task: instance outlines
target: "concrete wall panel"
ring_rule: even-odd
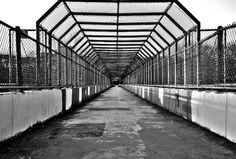
[[[150,87],[145,88],[147,89],[147,99],[150,103],[152,100],[152,88]]]
[[[200,92],[195,90],[193,92],[192,90],[191,99],[191,103],[192,115],[191,117],[193,122],[194,122],[200,125],[205,127],[208,124],[204,123],[207,121],[205,121],[206,111],[204,104],[205,93],[204,91]]]
[[[159,92],[158,96],[160,100],[159,104],[158,105],[162,107],[164,107],[164,88],[159,88]]]
[[[178,104],[176,108],[177,114],[178,114],[183,117],[187,119],[188,115],[188,109],[190,106],[189,94],[188,90],[183,89],[179,89],[178,92]]]
[[[82,87],[82,100],[83,102],[86,98],[86,88],[84,87]]]
[[[66,88],[66,110],[69,110],[71,108],[72,104],[72,88]]]
[[[32,122],[36,120],[31,117],[31,114],[33,110],[33,108],[40,108],[41,106],[41,102],[48,102],[45,100],[46,101],[41,101],[40,94],[39,92],[25,92],[24,94],[18,93],[13,95],[13,135],[14,135],[25,130],[31,126],[33,125]],[[35,118],[37,118],[36,116]]]
[[[0,141],[4,140],[12,136],[12,125],[13,121],[12,114],[12,97],[13,99],[12,94],[3,94],[5,95],[0,95]]]
[[[85,87],[82,88],[67,88],[62,90],[60,89],[45,90],[35,91],[26,91],[23,93],[14,93],[4,94],[0,95],[0,141],[7,139],[19,133],[24,131],[30,127],[38,123],[38,122],[42,122],[62,112],[64,104],[66,111],[73,105],[71,104],[76,104],[88,97],[88,89]],[[90,87],[90,97],[95,93],[95,87]],[[104,89],[109,86],[103,86]]]
[[[181,89],[176,89],[160,88],[154,87],[147,89],[146,87],[138,86],[138,91],[137,89],[138,94],[141,98],[145,98],[147,101],[151,100],[151,102],[171,111],[176,114],[184,118],[194,122],[210,130],[215,133],[225,137],[234,142],[236,142],[236,103],[235,105],[236,97],[236,93],[221,93],[210,91],[206,92],[206,91],[191,90]],[[136,87],[133,86],[126,86],[124,87],[131,91],[135,93],[136,89],[131,89]]]
[[[59,90],[45,90],[41,91],[34,91],[22,93],[13,94],[13,126],[12,124],[13,130],[13,135],[23,131],[37,123],[40,122],[44,121],[56,115],[62,111],[62,92]]]
[[[156,99],[157,95],[155,87],[151,87],[150,90],[151,88],[151,103],[155,104]]]
[[[178,89],[175,89],[171,88],[169,92],[169,105],[166,105],[166,108],[170,111],[174,113],[176,113],[178,109],[179,105],[178,96]]]
[[[90,95],[93,96],[95,95],[95,86],[91,86],[90,89]]]
[[[144,87],[140,87],[141,91],[141,96],[144,100],[145,98],[145,88]]]
[[[79,97],[80,99],[80,88],[73,88],[72,91],[72,106],[75,106],[79,104],[80,102]]]
[[[236,93],[227,93],[227,112],[226,110],[227,114],[226,121],[227,122],[226,129],[227,127],[226,132],[226,137],[233,142],[235,142],[236,144]]]
[[[225,132],[226,114],[226,93],[219,93],[221,94],[214,92],[206,92],[205,95],[205,102],[204,104],[206,108],[206,111],[207,113],[205,118],[207,126],[210,130],[222,136],[225,136]]]
[[[164,92],[163,101],[163,107],[167,109],[170,104],[170,89],[166,88],[164,88]]]
[[[79,90],[79,102],[81,103],[83,99],[82,87],[80,87]]]
[[[91,87],[89,85],[87,88],[87,97],[90,97],[91,95]]]

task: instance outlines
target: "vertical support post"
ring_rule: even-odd
[[[170,47],[168,47],[168,85],[170,85],[170,57],[171,51]]]
[[[9,81],[7,82],[12,83],[12,39],[11,34],[12,30],[10,28],[9,30],[9,61],[8,65],[9,71],[9,79],[8,77]]]
[[[66,65],[65,74],[66,76],[65,81],[65,85],[68,85],[68,51],[67,50],[69,49],[65,48],[66,53],[65,57],[66,55],[66,61],[65,59]]]
[[[21,30],[19,26],[18,26],[14,29],[16,29],[16,46],[17,62],[17,82],[19,86],[22,86],[23,84],[22,71],[22,67],[21,63],[22,65],[21,54]]]
[[[142,72],[143,76],[143,84],[145,84],[145,77],[146,79],[145,74],[145,68],[146,62],[143,67],[143,72],[142,70],[143,74]]]
[[[146,83],[145,83],[147,86],[148,82],[148,61],[147,61],[145,70],[146,74],[145,77],[146,75]]]
[[[158,71],[157,76],[157,84],[160,85],[160,54],[158,54],[157,57],[157,64],[158,68],[157,66],[157,73]]]
[[[40,78],[39,80],[40,74],[40,27],[38,21],[36,24],[36,36],[37,40],[36,47],[36,85],[40,85]]]
[[[84,60],[84,72],[85,76],[84,80],[85,78],[84,85],[87,86],[88,86],[88,70],[86,62]]]
[[[227,81],[226,80],[227,76],[226,67],[226,58],[227,54],[226,56],[227,52],[227,32],[228,31],[224,30],[224,83],[225,85]]]
[[[155,72],[154,59],[156,57],[153,57],[153,68],[152,66],[153,70],[152,72],[153,74],[153,80],[152,82],[154,85],[155,81],[154,83],[155,79],[155,75],[154,77]]]
[[[97,85],[97,71],[95,67],[94,68],[94,85]]]
[[[223,28],[224,27],[220,26],[218,28],[218,47],[217,45],[218,49],[217,62],[217,73],[218,83],[216,84],[220,84],[224,83],[224,49],[223,34]]]
[[[76,71],[75,69],[76,73],[76,82],[75,83],[77,88],[78,84],[78,65],[79,67],[78,62],[78,55],[76,53],[75,56],[76,60],[75,58],[76,64],[75,63],[76,68],[75,66]]]
[[[48,48],[45,47],[45,51],[44,56],[45,56],[44,61],[45,59],[44,66],[44,73],[45,79],[44,77],[45,82],[44,80],[44,85],[47,85],[48,83]],[[45,44],[47,47],[48,43],[47,38],[47,34],[45,30],[44,32],[45,36]]]
[[[143,78],[144,76],[143,80],[143,84],[145,84],[146,80],[146,76],[145,72],[146,66],[146,62],[143,67]]]
[[[73,82],[73,62],[74,64],[73,59],[73,50],[72,49],[70,50],[71,58],[70,56],[71,60],[71,71],[70,69],[71,75],[70,73],[71,77],[71,85],[75,84]]]
[[[145,84],[145,83],[146,79],[145,81],[146,77],[145,74],[146,62],[143,67],[143,84]]]
[[[93,80],[93,85],[96,85],[96,70],[93,66],[93,76],[94,82]]]
[[[77,54],[78,58],[77,56],[78,60],[78,86],[81,86],[81,70],[80,59],[78,55]]]
[[[191,49],[190,47],[189,50],[189,56],[191,56],[191,75],[192,73],[191,81],[188,81],[192,84],[196,84],[194,82],[194,74],[193,76],[194,72],[194,49],[193,45],[194,45],[193,41],[193,37],[192,32],[190,32],[188,38],[188,43],[187,43],[189,47],[191,46]]]
[[[165,58],[164,50],[162,50],[162,85],[164,85],[164,70],[165,72],[164,67],[164,56]]]
[[[187,82],[187,49],[188,45],[187,40],[188,35],[186,34],[184,37],[185,42],[184,46],[185,44],[184,49],[184,86],[186,86]]]
[[[147,63],[147,84],[151,83],[150,82],[150,71],[149,73],[150,65],[150,58]]]
[[[152,59],[152,65],[151,63],[152,67],[152,83],[150,84],[154,84],[154,79],[155,81],[154,76],[154,56]]]
[[[49,75],[48,81],[49,79],[48,85],[51,86],[52,84],[52,37],[50,33],[49,38],[49,74],[48,77]]]
[[[141,70],[142,68],[140,66],[139,73],[139,78],[138,76],[139,79],[138,84],[141,84],[141,77],[142,79]]]
[[[149,61],[149,67],[148,65],[149,71],[148,70],[149,74],[148,77],[149,75],[149,84],[148,82],[149,86],[152,82],[152,77],[151,70],[152,72],[151,67],[151,58]]]
[[[178,58],[177,54],[178,50],[178,44],[176,40],[175,45],[176,45],[175,56],[175,86],[178,84],[177,79],[177,70]]]
[[[197,86],[200,86],[201,83],[200,78],[201,74],[200,76],[200,60],[201,50],[201,46],[200,39],[201,41],[200,30],[200,23],[197,29],[197,35],[198,33],[197,37],[198,35],[197,40],[198,44],[197,45]]]
[[[59,87],[61,84],[61,75],[62,77],[61,72],[61,67],[62,69],[61,65],[62,61],[61,63],[61,49],[59,41],[58,43],[58,51],[60,54],[58,56],[58,66],[59,64],[58,69],[59,69],[58,72],[58,83]]]

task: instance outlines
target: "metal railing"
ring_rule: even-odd
[[[134,72],[125,78],[124,80],[126,84],[138,84],[170,86],[198,87],[232,87],[236,86],[236,24],[234,24],[224,28],[219,27],[214,33],[206,37],[199,42],[191,43],[187,35],[179,41],[172,45],[157,56],[150,60],[154,60],[153,64],[147,63],[143,66],[134,71]],[[145,71],[152,72],[148,74],[144,74]],[[150,78],[144,76],[153,76],[150,81]]]
[[[109,84],[110,80],[98,70],[82,59],[75,53],[69,48],[61,44],[55,39],[46,37],[43,42],[41,41],[39,42],[24,32],[18,27],[14,28],[4,22],[0,21],[0,86],[0,90],[9,91],[5,89],[23,88],[27,88],[58,87],[75,86],[102,85]],[[37,45],[41,47],[37,54]]]

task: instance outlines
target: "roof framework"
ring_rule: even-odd
[[[178,0],[146,0],[148,1],[135,0],[58,0],[37,22],[37,29],[42,28],[50,34],[69,47],[81,57],[93,65],[98,64],[101,69],[106,69],[112,77],[118,77],[123,76],[128,69],[137,67],[143,64],[144,62],[158,54],[168,47],[178,39],[194,28],[198,30],[198,37],[200,37],[200,23]]]

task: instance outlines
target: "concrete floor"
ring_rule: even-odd
[[[212,159],[224,159],[236,158],[236,146],[220,137],[211,133],[204,129],[148,103],[119,87],[113,87],[91,102],[86,104],[82,109],[75,110],[71,113],[59,118],[55,119],[12,141],[0,145],[0,159],[144,159],[193,159],[197,158]]]

